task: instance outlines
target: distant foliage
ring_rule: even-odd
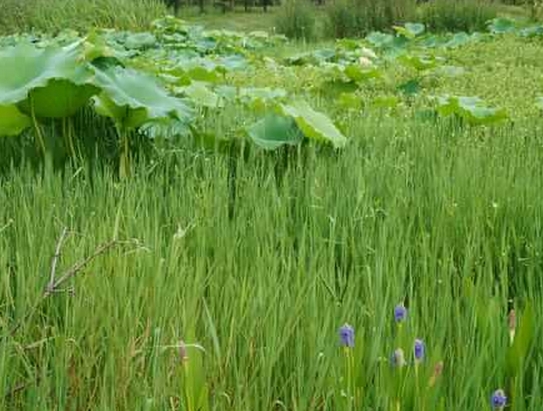
[[[93,27],[105,27],[121,29],[139,29],[146,28],[152,20],[167,14],[167,8],[161,0],[26,0],[2,0],[2,11],[0,15],[0,32],[9,33],[32,30],[55,32],[68,28],[85,31]]]
[[[285,35],[290,38],[305,39],[312,39],[315,35],[315,14],[311,4],[310,4],[308,0],[287,0],[280,9],[277,15],[275,24],[278,32]]]
[[[338,38],[362,36],[372,31],[377,30],[389,29],[393,25],[400,24],[411,20],[416,17],[416,0],[332,0],[327,7],[327,18],[328,30],[331,35]]]
[[[468,31],[481,30],[485,29],[487,21],[496,17],[498,13],[498,5],[492,0],[432,0],[421,7],[421,21],[426,24],[429,29],[433,31]]]

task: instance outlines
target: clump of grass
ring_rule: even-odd
[[[326,8],[328,31],[333,37],[352,37],[361,36],[373,30],[382,30],[389,29],[392,25],[404,23],[414,18],[416,14],[416,0],[382,0],[377,2],[372,0],[334,0],[329,2]]]
[[[307,0],[287,0],[278,12],[275,18],[275,25],[278,32],[284,34],[290,38],[310,40],[315,37],[315,24],[316,20],[312,6]]]
[[[152,20],[167,13],[167,7],[159,0],[39,0],[33,1],[5,0],[2,4],[3,11],[0,15],[0,33],[13,33],[34,30],[55,33],[67,28],[84,32],[94,27],[140,30],[146,28]]]
[[[433,31],[472,31],[485,29],[487,22],[498,16],[498,4],[493,0],[430,0],[429,2],[421,6],[420,15],[420,19],[424,23]]]

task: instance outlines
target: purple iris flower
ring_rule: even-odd
[[[407,311],[406,307],[402,304],[398,304],[394,309],[394,317],[396,322],[401,322],[405,320],[407,316]]]
[[[414,343],[414,356],[416,361],[423,361],[425,356],[425,353],[426,349],[424,341],[420,339],[416,339]]]
[[[352,348],[354,347],[354,328],[350,325],[346,323],[341,328],[340,326],[339,333],[340,341],[341,345],[345,347]]]
[[[491,405],[494,410],[503,410],[507,403],[507,398],[503,389],[498,389],[492,394],[491,399]]]

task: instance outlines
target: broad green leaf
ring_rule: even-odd
[[[304,101],[299,101],[290,105],[280,105],[279,108],[283,114],[292,117],[305,136],[311,139],[330,142],[336,148],[341,148],[345,146],[347,142],[346,137],[340,132],[329,118],[323,114],[314,110]]]
[[[536,106],[542,110],[543,110],[543,96],[541,96],[536,98]]]
[[[209,69],[203,66],[194,67],[189,69],[186,73],[190,79],[197,81],[208,82],[217,82],[220,78],[217,73],[216,69]]]
[[[370,68],[365,68],[358,64],[352,64],[346,66],[344,70],[345,75],[351,80],[357,82],[365,81],[374,78],[378,78],[382,76],[380,69],[376,67]]]
[[[219,96],[213,92],[201,82],[194,82],[188,86],[183,88],[182,91],[196,106],[200,106],[204,107],[215,108],[219,105]]]
[[[504,17],[499,17],[501,18],[496,18],[491,20],[487,22],[489,31],[494,34],[502,34],[511,32],[515,30],[516,26],[515,21]]]
[[[146,109],[143,107],[135,108],[131,108],[128,106],[121,106],[117,104],[106,94],[103,93],[94,97],[94,107],[96,112],[101,115],[113,119],[118,126],[128,129],[134,129],[142,125],[149,120]]]
[[[249,136],[256,145],[267,150],[274,150],[284,145],[299,145],[303,140],[304,136],[293,119],[275,114],[268,114],[261,120],[250,126],[247,130]]]
[[[470,123],[475,125],[482,124],[489,124],[497,122],[507,118],[507,113],[502,109],[488,107],[479,97],[467,97],[463,96],[459,97],[455,96],[444,96],[439,98],[438,103],[438,112],[442,115],[447,116],[455,114],[463,118]]]
[[[160,86],[154,77],[131,70],[119,67],[114,67],[104,71],[96,70],[96,81],[102,90],[101,94],[95,97],[95,107],[100,114],[111,117],[120,125],[131,128],[138,127],[148,120],[172,117],[182,121],[189,121],[192,115],[192,110],[184,100],[169,95],[164,88]]]
[[[332,80],[322,83],[320,89],[324,95],[332,97],[345,93],[352,93],[356,91],[359,87],[355,82],[351,81],[347,82],[339,79],[337,80]]]
[[[47,118],[63,118],[74,114],[88,103],[91,97],[99,92],[98,88],[90,84],[78,86],[66,80],[52,80],[44,87],[39,87],[30,91],[29,98],[19,104],[20,109],[26,114],[30,114],[33,106],[37,116]]]
[[[397,89],[409,96],[411,96],[415,95],[419,93],[421,89],[420,81],[417,79],[412,79],[398,86]]]
[[[32,124],[31,119],[27,116],[21,113],[15,105],[11,105],[7,106],[0,106],[0,136],[9,136],[18,135]]]
[[[8,105],[20,103],[23,110],[29,110],[30,104],[26,101],[30,95],[33,101],[33,107],[36,117],[64,117],[72,114],[84,105],[96,90],[90,85],[93,75],[92,69],[84,60],[84,52],[81,42],[77,42],[65,47],[50,47],[43,49],[39,49],[29,44],[24,43],[0,51],[0,65],[2,72],[0,79],[0,105]]]
[[[167,139],[171,139],[175,137],[188,137],[191,133],[189,126],[185,123],[176,119],[170,118],[165,118],[161,119],[151,120],[144,123],[139,130],[151,139],[157,139],[162,138]]]
[[[419,71],[427,70],[435,67],[438,65],[437,60],[434,56],[428,55],[415,55],[403,54],[398,57],[397,60],[406,66],[411,67]]]
[[[543,36],[543,25],[537,25],[535,26],[527,27],[521,30],[520,31],[520,35],[523,37],[534,37]]]
[[[366,38],[366,40],[376,47],[382,48],[389,47],[393,44],[394,40],[394,36],[390,34],[379,32],[371,32]]]
[[[425,30],[425,25],[421,23],[406,23],[403,27],[399,26],[395,26],[393,27],[399,35],[403,36],[409,39],[412,39],[422,34]]]
[[[140,33],[130,33],[126,38],[124,44],[127,49],[133,49],[140,50],[148,48],[155,46],[157,42],[157,38],[153,34],[145,32]]]
[[[460,33],[455,33],[444,45],[444,47],[453,48],[459,47],[470,42],[473,38],[468,34],[464,32],[458,32]]]

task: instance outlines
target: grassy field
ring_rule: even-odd
[[[445,401],[443,409],[488,409],[488,393],[505,382],[508,335],[506,319],[509,299],[519,308],[531,303],[538,314],[542,312],[541,163],[543,159],[540,122],[529,128],[479,133],[430,128],[417,122],[398,123],[374,116],[351,124],[359,132],[349,150],[338,155],[311,151],[294,156],[278,174],[275,159],[256,156],[237,161],[236,202],[232,205],[228,158],[182,151],[139,170],[128,183],[117,182],[108,170],[88,175],[83,171],[41,175],[19,169],[4,178],[1,193],[2,313],[4,333],[20,321],[20,330],[0,344],[0,386],[6,391],[22,389],[1,399],[4,408],[37,409],[174,409],[187,384],[200,384],[212,394],[211,409],[391,409],[392,391],[387,385],[396,378],[407,379],[400,399],[407,410],[412,401],[424,401],[426,409],[440,409],[430,394],[416,396],[411,385],[416,378],[412,371],[394,376],[386,358],[401,344],[408,354],[413,337],[425,339],[428,355],[419,376],[423,391],[436,362],[444,360],[445,368],[437,392]],[[42,302],[32,317],[25,317],[37,303],[49,278],[55,247],[64,226],[72,233],[62,248],[58,274],[95,252],[98,246],[115,238],[123,242],[98,258],[71,282],[73,293],[59,293]],[[338,348],[337,328],[346,321],[356,326],[356,383],[363,391],[359,405],[353,408],[336,393],[345,388],[342,352]],[[514,409],[538,410],[541,397],[542,349],[538,343],[525,365],[522,378],[514,383],[515,394],[528,396]],[[204,382],[184,381],[176,344],[181,340],[204,346]],[[401,339],[395,331],[393,307],[404,300],[410,312]],[[203,356],[197,349],[188,349],[189,367]],[[533,324],[536,339],[543,338],[540,321]]]
[[[267,153],[241,144],[226,152],[197,149],[189,143],[165,148],[157,144],[151,155],[134,162],[130,178],[121,180],[110,163],[73,162],[58,169],[19,157],[10,143],[2,142],[0,166],[0,410],[70,410],[303,411],[370,410],[407,411],[492,410],[491,394],[502,387],[508,396],[506,411],[539,411],[543,403],[543,280],[543,116],[533,101],[543,94],[543,41],[508,34],[436,53],[445,66],[466,69],[460,76],[415,71],[392,62],[383,62],[383,77],[357,91],[362,108],[344,107],[317,65],[283,66],[275,63],[293,54],[333,47],[333,43],[307,44],[292,43],[266,51],[266,66],[227,75],[232,85],[277,88],[311,99],[312,105],[329,114],[350,141],[344,151],[311,143]],[[506,109],[509,120],[478,128],[450,118],[435,118],[428,110],[434,94],[478,95],[492,106]],[[233,105],[218,112],[198,111],[198,120],[206,133],[230,137],[259,117],[248,109]],[[198,22],[236,29],[265,29],[269,18],[248,21],[241,13],[237,19],[209,16]],[[76,139],[102,138],[112,132],[105,121],[78,124]],[[354,347],[342,347],[338,330],[345,322],[355,328]],[[402,95],[397,86],[414,79],[426,93],[422,96]],[[413,344],[417,337],[426,343],[425,359],[414,359]],[[379,97],[400,96],[393,107],[379,107],[371,104]],[[407,319],[397,322],[393,312],[400,303],[407,307]],[[58,128],[46,128],[44,133],[59,134]],[[514,307],[516,324],[507,317]]]

